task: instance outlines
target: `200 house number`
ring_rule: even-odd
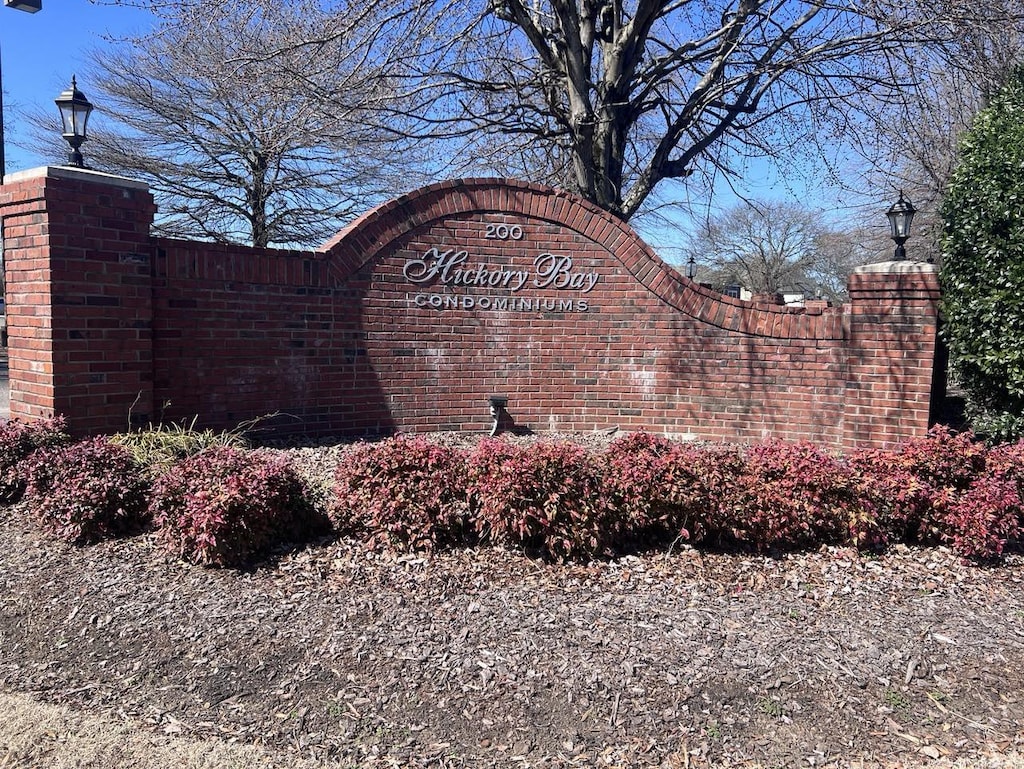
[[[524,229],[519,225],[511,225],[487,223],[485,226],[485,239],[512,240],[522,240],[524,237]]]

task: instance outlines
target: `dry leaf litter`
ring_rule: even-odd
[[[549,565],[494,548],[425,555],[373,554],[352,541],[326,541],[276,556],[249,572],[207,570],[175,561],[146,536],[79,549],[44,540],[17,506],[0,513],[0,688],[142,724],[155,732],[260,745],[279,755],[368,767],[550,766],[673,767],[748,765],[791,767],[940,765],[958,759],[996,767],[1000,754],[1020,752],[1024,734],[1024,559],[1014,554],[998,569],[967,566],[945,550],[896,548],[878,559],[839,548],[769,557],[701,552],[690,548],[587,565]],[[324,484],[341,447],[292,449],[305,475]]]

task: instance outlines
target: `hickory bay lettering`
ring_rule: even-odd
[[[494,267],[480,263],[469,265],[470,256],[467,251],[452,249],[442,250],[434,247],[426,251],[421,258],[408,260],[404,265],[403,274],[407,281],[416,284],[425,284],[437,281],[447,286],[460,287],[503,288],[515,293],[529,286],[540,289],[572,290],[587,294],[597,285],[600,275],[596,272],[576,271],[572,256],[549,253],[542,253],[533,260],[533,269],[529,270]]]

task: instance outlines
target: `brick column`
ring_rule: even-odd
[[[143,424],[153,417],[151,258],[149,232],[155,208],[146,184],[82,169],[48,167],[8,175],[0,189],[6,283],[12,418],[30,419],[64,414],[74,434],[123,431],[130,421]]]
[[[939,287],[937,268],[933,265],[919,262],[899,261],[867,265],[856,269],[849,279],[850,307],[846,337],[848,367],[842,443],[846,449],[873,447],[887,448],[908,437],[923,435],[928,430],[937,342]]]

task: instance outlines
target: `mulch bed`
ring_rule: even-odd
[[[700,552],[690,548],[587,565],[548,565],[493,548],[413,557],[371,553],[352,541],[326,541],[276,557],[250,572],[207,570],[171,559],[147,535],[81,549],[47,541],[15,506],[0,511],[0,688],[139,722],[158,732],[260,743],[287,757],[344,760],[358,766],[701,766],[751,760],[774,766],[918,765],[935,760],[1021,750],[1024,728],[1024,558],[1012,554],[1001,568],[969,567],[945,550],[896,549],[877,559],[839,548],[771,557]]]

